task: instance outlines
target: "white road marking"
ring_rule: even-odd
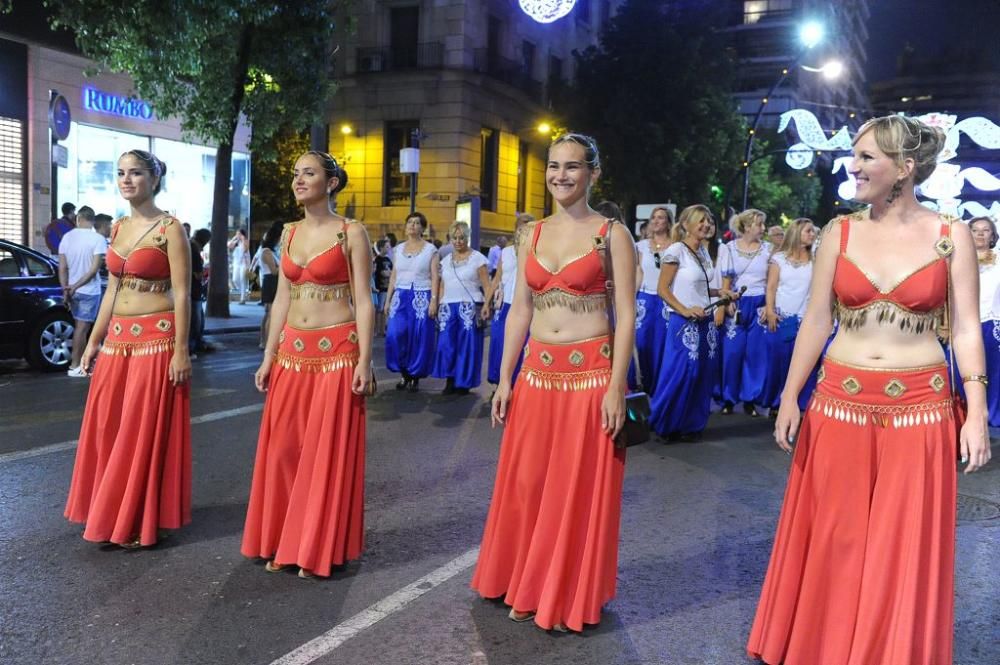
[[[22,451],[0,454],[0,464],[47,455],[74,449],[77,444],[78,440],[72,440]],[[205,414],[191,418],[191,424],[195,425],[262,411],[264,406],[263,402],[255,404]]]
[[[271,665],[307,665],[330,653],[348,640],[382,620],[399,611],[422,595],[466,570],[474,564],[479,552],[478,547],[468,551],[421,578],[378,601],[364,610],[335,626],[325,633],[272,662]]]

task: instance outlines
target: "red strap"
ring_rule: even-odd
[[[535,251],[540,234],[543,223],[544,222],[540,222],[536,224],[533,234],[531,247],[532,251]]]
[[[840,250],[842,254],[846,254],[847,245],[849,236],[850,220],[846,217],[842,219],[841,224]]]
[[[944,222],[941,224],[940,237],[950,237],[950,230],[951,226],[949,222]]]

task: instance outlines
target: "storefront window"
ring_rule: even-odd
[[[208,227],[211,221],[216,153],[215,148],[185,143],[168,139],[147,137],[73,122],[70,135],[65,143],[69,153],[68,167],[59,169],[59,202],[73,202],[78,206],[89,205],[98,213],[105,213],[118,217],[128,213],[128,205],[118,194],[116,182],[117,160],[123,153],[133,149],[150,150],[168,166],[161,191],[156,201],[160,208],[191,224],[193,229]],[[245,153],[234,152],[230,191],[230,228],[246,224],[249,213],[249,156]]]

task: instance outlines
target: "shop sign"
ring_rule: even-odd
[[[83,92],[83,105],[86,109],[132,119],[141,120],[150,120],[154,117],[152,107],[147,102],[131,96],[112,94],[93,87],[84,87]]]

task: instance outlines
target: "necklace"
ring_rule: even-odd
[[[994,250],[988,250],[978,257],[978,262],[980,266],[993,265],[995,262],[995,258],[996,256]]]
[[[654,252],[659,252],[666,248],[670,244],[669,239],[661,243],[650,236],[649,240],[649,244],[651,248]]]

